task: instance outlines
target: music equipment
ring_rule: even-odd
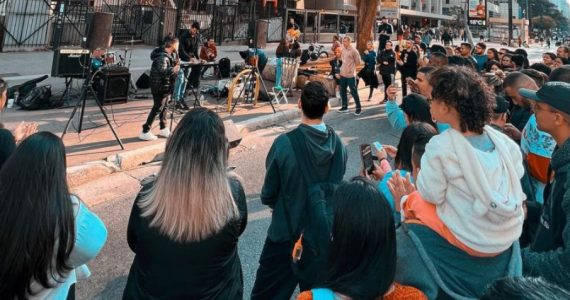
[[[136,83],[136,87],[140,89],[146,89],[150,88],[150,70],[146,70],[137,80]]]
[[[51,76],[54,77],[66,78],[70,77],[83,78],[88,72],[89,64],[90,51],[86,49],[74,48],[62,48],[57,50],[54,56],[52,67]]]
[[[125,103],[128,101],[129,87],[131,74],[129,73],[129,69],[125,67],[119,67],[113,66],[109,67],[105,67],[101,68],[100,75],[96,78],[94,82],[97,98],[101,104],[121,103]]]
[[[91,50],[104,49],[108,49],[111,45],[112,31],[113,20],[114,14],[112,13],[95,12],[88,14],[88,21],[87,40],[86,47]]]

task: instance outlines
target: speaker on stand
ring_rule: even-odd
[[[109,13],[93,12],[88,19],[88,24],[86,46],[91,51],[103,49],[107,49],[111,46],[112,32],[113,14]],[[80,97],[76,104],[64,129],[61,138],[63,138],[67,132],[72,121],[78,109],[80,109],[79,118],[79,125],[77,131],[81,133],[86,104],[87,94],[91,93],[93,97],[98,98],[98,94],[93,88],[93,79],[96,75],[91,73],[91,68],[88,68],[87,76],[86,76],[81,90]],[[107,115],[99,100],[95,102],[111,130],[120,147],[124,150],[123,144],[109,120]],[[91,66],[91,59],[90,57],[88,66]],[[102,72],[99,70],[94,73]]]

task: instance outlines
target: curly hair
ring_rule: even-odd
[[[432,97],[434,101],[440,101],[451,107],[455,108],[459,112],[461,132],[471,131],[479,134],[483,134],[483,128],[491,116],[493,110],[494,92],[477,73],[467,67],[447,66],[432,72],[428,83],[433,87],[432,92]]]

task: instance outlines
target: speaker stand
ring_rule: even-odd
[[[116,140],[119,144],[122,150],[125,149],[123,144],[121,140],[116,133],[114,128],[110,122],[107,115],[104,110],[102,106],[98,100],[95,92],[92,86],[92,77],[90,75],[86,77],[80,93],[80,98],[77,102],[66,125],[61,137],[63,139],[68,130],[71,123],[79,107],[81,107],[80,114],[79,126],[77,131],[79,135],[82,130],[82,126],[85,110],[87,95],[89,92],[95,99],[95,101],[101,113],[104,117],[108,126],[109,126]]]

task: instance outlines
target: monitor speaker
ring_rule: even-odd
[[[55,51],[52,66],[51,76],[53,77],[68,78],[72,77],[79,78],[83,78],[88,73],[89,69],[89,63],[90,51],[86,49],[72,48],[62,48]]]
[[[131,74],[126,70],[103,70],[95,82],[95,89],[97,93],[97,98],[101,104],[122,103],[126,103],[128,99],[130,80]]]
[[[102,49],[106,49],[110,48],[111,44],[112,31],[113,21],[113,13],[94,12],[94,13],[89,14],[88,18],[89,22],[86,45],[88,49],[92,50]]]

